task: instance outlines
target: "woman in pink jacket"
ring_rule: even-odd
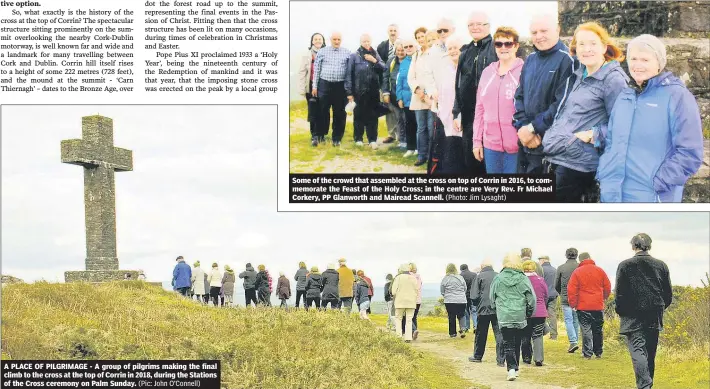
[[[473,149],[474,157],[479,161],[484,161],[487,173],[492,174],[513,174],[517,172],[517,164],[518,142],[517,131],[512,124],[513,115],[515,111],[514,104],[514,96],[518,85],[524,61],[516,56],[519,46],[519,34],[511,27],[499,27],[496,31],[493,38],[496,53],[499,60],[488,66],[482,73],[477,93],[474,122]]]
[[[524,363],[531,364],[534,356],[535,366],[542,366],[544,358],[543,345],[543,337],[545,321],[547,317],[547,307],[548,287],[543,277],[539,276],[536,272],[536,263],[531,260],[526,260],[522,265],[524,273],[528,278],[533,288],[534,293],[536,297],[536,305],[532,316],[527,319],[527,325],[523,330],[523,335],[521,345],[522,358]]]

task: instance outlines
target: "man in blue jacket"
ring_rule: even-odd
[[[174,289],[182,295],[187,296],[189,291],[191,287],[191,270],[190,266],[186,264],[184,258],[180,256],[176,258],[177,263],[175,267],[174,267],[172,284]]]
[[[560,28],[555,17],[551,15],[541,15],[533,18],[530,27],[530,31],[535,50],[525,59],[520,78],[520,84],[515,94],[515,113],[513,117],[513,126],[518,129],[519,145],[518,161],[519,165],[518,172],[526,174],[544,174],[543,163],[544,155],[542,141],[546,131],[552,124],[564,94],[565,84],[576,67],[576,62],[569,53],[569,49],[559,38]]]

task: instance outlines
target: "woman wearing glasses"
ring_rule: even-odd
[[[421,49],[413,55],[409,69],[407,80],[409,87],[413,93],[409,107],[415,114],[417,125],[417,149],[414,153],[418,156],[415,166],[419,166],[427,162],[429,141],[432,134],[434,118],[431,109],[430,98],[427,94],[427,86],[431,84],[427,78],[429,53],[428,52],[427,31],[424,27],[420,27],[415,32],[415,37]],[[438,39],[438,34],[432,30],[432,32]]]
[[[614,43],[605,29],[596,22],[587,22],[577,27],[570,48],[570,54],[577,56],[581,65],[567,81],[562,99],[552,126],[547,130],[542,142],[546,158],[550,163],[556,178],[556,201],[561,202],[589,202],[596,201],[596,185],[595,176],[599,162],[599,152],[591,142],[593,128],[606,127],[612,110],[618,96],[626,86],[629,79],[619,64],[624,58],[621,49]]]
[[[307,118],[310,124],[311,140],[311,145],[315,147],[320,143],[325,142],[325,134],[321,128],[318,128],[319,118],[318,99],[310,94],[313,89],[313,71],[314,63],[317,53],[321,48],[326,46],[324,36],[319,33],[314,33],[311,38],[309,50],[302,58],[299,70],[299,89],[305,96],[307,103]],[[329,122],[329,116],[325,122]]]
[[[513,174],[517,172],[517,164],[518,142],[517,131],[511,123],[515,112],[514,99],[515,92],[518,86],[524,61],[516,56],[519,45],[519,36],[516,30],[510,27],[499,27],[496,31],[493,38],[495,50],[498,60],[484,69],[479,84],[476,98],[473,141],[473,154],[476,160],[484,162],[488,174]]]
[[[416,51],[414,41],[410,39],[403,40],[403,46],[406,56],[400,62],[399,72],[397,76],[396,87],[396,92],[397,104],[402,110],[405,120],[406,144],[407,150],[403,157],[413,156],[417,154],[416,145],[416,138],[417,126],[415,114],[410,108],[412,99],[412,92],[407,81],[409,71],[412,61],[412,57]]]

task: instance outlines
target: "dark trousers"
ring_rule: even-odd
[[[659,330],[651,328],[643,328],[626,334],[625,333],[627,347],[631,355],[632,362],[636,380],[637,389],[649,389],[652,387],[655,368],[655,358],[658,344]]]
[[[405,132],[406,136],[407,150],[413,151],[417,149],[417,128],[416,117],[414,111],[411,111],[408,107],[404,107],[403,111],[405,123]]]
[[[459,323],[459,329],[462,330],[464,326],[463,323],[464,310],[466,309],[466,303],[459,303],[461,304],[453,303],[445,303],[446,308],[448,316],[449,332],[449,336],[457,334],[456,328],[457,320]]]
[[[211,287],[210,288],[210,296],[215,307],[220,305],[220,300],[219,298],[221,287],[217,287],[213,286]]]
[[[461,123],[463,135],[463,154],[465,169],[466,173],[476,175],[485,175],[486,173],[485,164],[481,161],[476,160],[473,155],[473,124],[475,115],[474,111],[474,107],[465,107],[461,113]]]
[[[177,292],[183,296],[188,296],[190,289],[190,287],[184,287],[182,288],[177,288]]]
[[[580,324],[582,335],[582,354],[586,357],[591,357],[592,353],[597,356],[601,356],[603,351],[603,326],[604,322],[603,311],[587,311],[577,310],[578,319]]]
[[[377,117],[376,107],[379,103],[379,95],[377,91],[373,94],[363,96],[355,101],[356,105],[353,112],[354,119],[353,123],[354,133],[354,142],[363,141],[363,135],[366,131],[368,143],[375,142],[377,141],[378,129],[378,115]]]
[[[330,116],[330,112],[331,106],[333,111],[332,138],[333,141],[340,141],[344,134],[346,119],[345,107],[347,99],[344,87],[344,82],[331,82],[320,79],[318,85],[318,95],[320,110],[320,118],[321,128],[320,133],[323,137],[328,134],[328,128]]]
[[[421,304],[416,304],[416,306],[412,319],[412,331],[416,331],[418,327],[417,324],[417,318],[418,314]],[[405,329],[406,317],[403,316],[401,324],[402,326],[402,334],[406,333],[405,332]]]
[[[503,347],[508,370],[514,369],[515,370],[519,370],[519,364],[523,331],[522,329],[512,328],[507,328],[503,327],[501,329],[503,341]]]
[[[310,129],[311,136],[312,138],[321,136],[325,136],[324,129],[322,126],[323,122],[328,123],[330,122],[330,111],[323,113],[319,105],[319,100],[318,98],[311,100],[313,96],[309,93],[306,94],[307,104],[307,110],[308,118]],[[324,113],[326,116],[325,118],[321,118]],[[327,127],[325,127],[326,132],[327,134]]]
[[[504,363],[504,354],[502,344],[502,337],[496,315],[492,314],[493,315],[478,315],[475,338],[474,354],[474,358],[481,360],[484,356],[489,327],[489,323],[493,331],[496,344],[496,362],[500,364]]]
[[[245,289],[245,299],[246,301],[245,306],[249,306],[252,301],[255,307],[258,303],[255,289]]]
[[[270,293],[266,290],[258,290],[258,295],[259,303],[265,306],[271,306],[270,297]]]
[[[518,155],[518,174],[541,174],[545,173],[543,161],[543,155],[531,154],[527,153],[519,140],[518,143],[519,148]],[[543,146],[539,146],[540,149]]]
[[[305,307],[307,311],[313,303],[315,303],[315,307],[317,310],[320,306],[320,301],[321,301],[320,297],[310,298],[307,297],[306,299],[306,303]]]
[[[555,194],[557,202],[578,203],[585,202],[585,198],[590,196],[594,192],[596,185],[595,176],[597,172],[582,172],[562,166],[552,164],[552,167],[554,171],[556,183]]]
[[[306,291],[304,290],[297,290],[296,297],[295,307],[298,308],[299,306],[299,302],[301,301],[301,297],[303,299],[303,303],[305,307],[306,299]]]
[[[331,307],[331,309],[337,309],[339,305],[339,299],[323,299],[321,303],[321,308],[326,309],[329,303],[330,303]]]
[[[542,340],[546,317],[541,317],[539,318],[527,318],[527,325],[523,330],[521,345],[522,358],[524,362],[531,363],[534,351],[535,362],[543,362],[543,344]]]

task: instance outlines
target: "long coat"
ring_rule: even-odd
[[[206,294],[205,289],[206,291],[206,286],[204,280],[206,276],[204,270],[199,267],[195,267],[192,271],[192,275],[191,277],[193,294],[200,295]]]

